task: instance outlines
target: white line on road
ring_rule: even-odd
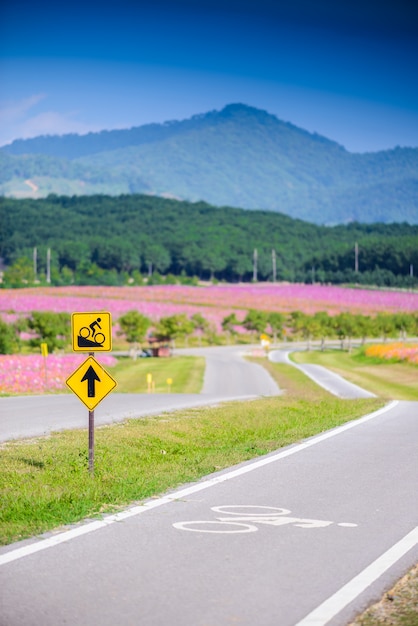
[[[418,526],[409,533],[344,586],[338,591],[303,619],[295,625],[298,626],[324,626],[335,616],[383,574],[402,557],[409,551],[418,544]]]
[[[399,401],[393,401],[382,408],[370,414],[314,437],[304,442],[277,453],[246,464],[238,469],[226,472],[164,496],[130,508],[125,511],[112,515],[107,516],[101,520],[87,523],[72,529],[45,539],[38,540],[33,543],[9,551],[0,556],[0,566],[25,557],[35,553],[71,540],[78,537],[108,526],[114,523],[146,512],[150,510],[232,479],[260,468],[297,453],[367,422],[394,408]]]

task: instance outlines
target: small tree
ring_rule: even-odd
[[[34,279],[33,263],[27,257],[20,257],[10,266],[5,271],[3,277],[3,283],[5,288],[17,288],[26,286],[33,283]]]
[[[28,327],[36,333],[37,337],[33,338],[29,343],[33,346],[39,347],[42,342],[47,343],[49,352],[51,352],[56,349],[65,347],[70,340],[71,327],[70,320],[70,315],[67,313],[55,313],[47,311],[33,311],[28,320]]]
[[[357,322],[356,317],[352,313],[344,312],[339,314],[333,318],[333,324],[336,332],[341,342],[341,349],[345,348],[344,347],[344,341],[347,337],[348,341],[348,351],[351,352],[351,341],[353,337],[357,336],[358,330]]]
[[[240,323],[237,318],[235,313],[233,313],[223,318],[221,325],[222,325],[222,327],[223,331],[227,333],[229,337],[235,336],[237,333],[235,327],[236,326],[240,324]]]
[[[390,314],[386,313],[378,313],[374,319],[374,326],[375,330],[378,335],[382,336],[384,342],[386,342],[388,337],[392,337],[396,336],[397,329],[395,323],[394,316]]]
[[[146,334],[151,324],[150,319],[134,309],[132,309],[120,317],[118,320],[121,330],[118,334],[124,334],[129,344],[132,344],[133,350],[133,358],[136,359],[138,346],[140,344],[145,340]]]
[[[198,331],[199,335],[198,334],[199,340],[199,345],[201,345],[201,335],[207,331],[209,327],[209,323],[208,322],[200,313],[195,313],[197,314],[192,315],[190,319],[193,325],[195,331]]]
[[[393,322],[395,329],[399,332],[399,336],[400,340],[405,341],[408,333],[412,330],[413,324],[413,319],[411,315],[407,313],[396,313],[392,315]]]
[[[178,338],[185,338],[193,332],[194,325],[189,318],[184,314],[178,314],[172,316],[162,317],[159,322],[156,328],[155,334],[157,338],[163,340],[167,339],[173,342]]]
[[[17,330],[14,325],[6,323],[0,316],[0,354],[11,354],[15,352],[18,346]]]
[[[332,319],[326,311],[320,311],[315,313],[313,317],[316,322],[317,326],[317,333],[321,340],[321,351],[324,351],[325,347],[325,341],[328,336],[333,333]]]
[[[256,335],[264,332],[266,328],[268,320],[268,316],[265,312],[253,309],[250,309],[247,314],[242,324],[244,328],[251,332],[254,332]]]
[[[273,342],[276,343],[277,341],[277,336],[282,336],[283,325],[285,320],[284,315],[278,312],[272,312],[268,314],[268,322],[270,326],[273,337]]]
[[[299,311],[295,311],[291,313],[289,320],[293,331],[297,334],[301,334],[307,343],[307,350],[309,351],[311,348],[311,340],[319,334],[320,325],[317,319],[314,318],[314,317]]]

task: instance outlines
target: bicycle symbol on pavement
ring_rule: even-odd
[[[216,513],[220,513],[222,517],[218,517],[214,520],[195,520],[178,522],[173,524],[176,529],[194,532],[224,534],[235,534],[255,532],[259,530],[259,525],[281,526],[290,525],[305,529],[315,529],[327,527],[336,523],[332,521],[329,521],[289,516],[291,511],[283,508],[253,505],[223,505],[210,508]],[[348,528],[358,527],[356,523],[342,522],[335,525]]]

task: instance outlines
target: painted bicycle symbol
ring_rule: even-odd
[[[172,524],[176,529],[193,532],[225,534],[235,534],[255,532],[259,530],[259,525],[281,526],[288,525],[306,529],[322,528],[327,527],[335,523],[331,521],[294,517],[289,515],[291,511],[283,508],[254,505],[223,505],[210,508],[216,513],[220,513],[222,517],[218,517],[214,520],[194,520],[178,522]],[[352,527],[357,527],[357,524],[345,522],[340,522],[337,526],[349,528]]]
[[[101,318],[99,317],[88,326],[80,328],[77,338],[78,347],[102,347],[103,343],[105,340],[105,336],[102,332],[97,332],[97,328],[99,329],[103,328],[100,326]]]

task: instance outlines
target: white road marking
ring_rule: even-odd
[[[219,521],[203,521],[186,521],[174,523],[173,526],[178,529],[193,532],[199,532],[219,534],[235,534],[252,532],[256,532],[258,528],[250,524],[245,523],[233,522],[229,520]],[[217,526],[217,528],[227,526],[227,528],[219,530],[216,530],[204,528],[194,528],[194,526],[201,526],[199,525],[211,526]],[[237,529],[230,526],[240,527]]]
[[[290,510],[276,507],[272,507],[255,505],[224,505],[220,506],[211,507],[212,511],[219,513],[231,515],[235,515],[235,516],[239,513],[242,516],[259,517],[275,517],[279,515],[287,515],[291,512]],[[264,512],[254,512],[253,509],[261,510]],[[245,513],[246,508],[252,511],[249,513]],[[237,509],[238,513],[235,512]]]
[[[409,533],[344,586],[338,591],[299,622],[295,626],[324,626],[335,616],[374,582],[408,552],[418,544],[418,525]]]
[[[293,517],[289,517],[290,510],[274,507],[255,505],[223,505],[219,506],[211,507],[211,510],[218,513],[222,513],[234,516],[231,522],[231,517],[216,517],[217,521],[203,520],[192,520],[174,523],[174,527],[181,530],[190,530],[205,533],[215,532],[219,534],[235,532],[246,532],[244,531],[233,531],[229,527],[224,530],[208,530],[204,525],[208,526],[218,524],[218,527],[228,524],[233,524],[239,526],[248,526],[252,531],[259,529],[253,524],[261,524],[275,526],[275,527],[293,524],[296,527],[309,529],[316,528],[323,528],[331,525],[335,522],[322,520]],[[356,527],[358,524],[348,523],[340,523],[339,526],[348,527]],[[261,510],[264,512],[253,512],[254,509],[258,511]],[[194,528],[195,525],[203,527],[198,528]],[[247,509],[252,512],[246,513]]]
[[[298,453],[306,449],[358,426],[383,414],[396,406],[399,401],[393,401],[382,408],[357,420],[353,421],[314,437],[300,444],[295,445],[287,449],[260,459],[233,470],[203,481],[167,495],[130,508],[125,511],[112,515],[107,516],[101,520],[87,523],[75,528],[45,539],[38,539],[34,543],[13,549],[0,555],[0,566],[8,563],[71,540],[78,537],[108,526],[116,522],[135,516],[206,489],[218,484],[222,483]]]

